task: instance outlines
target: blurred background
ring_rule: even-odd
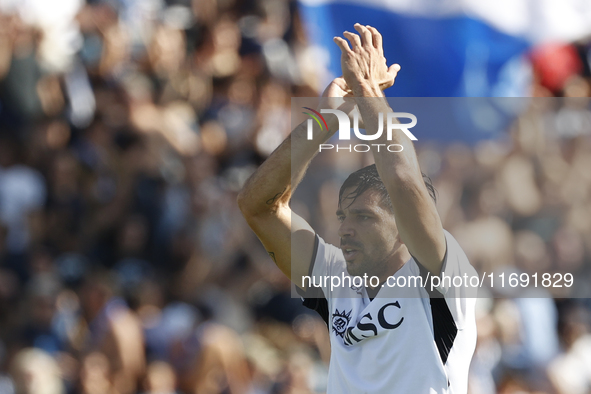
[[[387,93],[402,96],[504,96],[561,97],[535,100],[506,127],[485,139],[421,141],[418,152],[423,169],[432,177],[439,192],[438,208],[446,228],[458,238],[474,265],[528,272],[546,269],[574,273],[579,283],[589,283],[591,250],[591,175],[589,39],[588,7],[582,1],[529,3],[494,1],[508,11],[495,22],[474,3],[466,0],[464,9],[415,8],[409,16],[394,2],[386,14],[375,0],[369,10],[347,9],[354,1],[218,0],[60,0],[0,0],[0,393],[63,394],[200,393],[324,393],[329,354],[327,326],[290,294],[290,283],[274,265],[241,216],[234,200],[244,181],[290,132],[290,97],[316,97],[337,70],[339,59],[326,41],[356,17],[385,31],[392,25],[421,27],[414,31],[385,36],[387,57],[401,63],[400,83]],[[478,301],[478,344],[470,372],[470,393],[537,393],[586,394],[591,392],[591,341],[590,286],[580,286],[578,299],[516,298],[514,293]],[[314,201],[297,207],[327,239],[333,233],[335,177],[318,172],[310,173]],[[348,158],[339,167],[343,172],[364,164]],[[497,24],[525,13],[520,25]],[[432,55],[432,46],[448,48],[441,56]],[[331,159],[330,154],[317,157],[318,162]]]

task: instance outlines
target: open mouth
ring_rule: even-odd
[[[351,260],[355,258],[359,252],[357,249],[344,247],[342,249],[345,260]]]

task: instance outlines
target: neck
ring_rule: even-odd
[[[411,256],[406,246],[402,244],[391,257],[384,271],[376,276],[379,278],[379,284],[377,287],[373,287],[373,289],[377,289],[381,288],[382,284],[387,280],[387,278],[393,275],[404,266],[407,261],[410,260]]]

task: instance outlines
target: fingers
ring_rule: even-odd
[[[383,55],[382,36],[375,27],[367,25],[363,25],[356,23],[354,27],[358,34],[346,31],[343,33],[343,37],[335,37],[334,41],[340,48],[342,52],[341,65],[343,69],[343,73],[348,77],[347,82],[343,79],[335,79],[334,86],[340,88],[341,92],[348,94],[351,90],[346,83],[355,84],[362,79],[369,80],[374,83],[378,83],[382,90],[391,87],[394,83],[397,74],[400,70],[400,66],[396,63],[387,68],[386,60]],[[368,76],[368,69],[372,69]]]
[[[362,25],[358,23],[357,22],[354,26],[355,29],[359,32],[361,37],[362,45],[370,47],[374,46],[373,41],[372,33],[367,27]]]
[[[342,34],[350,41],[351,45],[351,50],[355,52],[357,48],[364,47],[372,47],[379,50],[380,55],[383,55],[382,36],[377,29],[369,25],[365,26],[358,23],[355,23],[354,27],[360,35],[350,32],[346,31]]]
[[[333,40],[339,47],[341,49],[342,53],[346,53],[351,52],[351,49],[347,41],[340,37],[334,37]]]
[[[368,25],[367,28],[371,33],[372,35],[373,46],[379,50],[381,55],[382,53],[383,55],[382,36],[377,29],[373,27]]]
[[[362,45],[360,37],[356,34],[346,31],[342,34],[351,42],[352,51],[356,51],[357,49],[362,47]]]

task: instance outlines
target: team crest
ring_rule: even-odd
[[[338,336],[343,337],[346,329],[351,319],[352,310],[347,313],[344,310],[340,313],[337,308],[333,314],[332,323],[332,329]]]

